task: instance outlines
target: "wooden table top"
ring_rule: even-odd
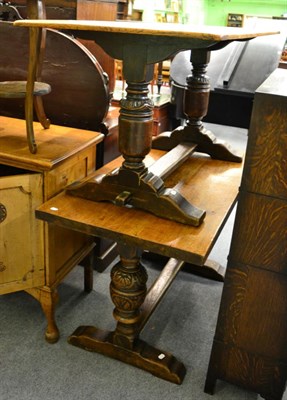
[[[68,228],[77,230],[91,235],[108,238],[115,241],[132,245],[163,255],[199,265],[203,265],[217,238],[233,206],[237,196],[242,172],[242,164],[213,160],[207,156],[195,154],[180,167],[168,177],[165,181],[167,187],[174,187],[192,203],[196,206],[206,210],[206,218],[200,227],[194,227],[157,217],[144,211],[130,208],[116,206],[110,203],[96,202],[76,197],[63,193],[55,197],[39,207],[36,213],[37,218]],[[152,150],[144,161],[148,167],[164,153],[158,150]],[[112,168],[121,165],[122,159],[120,158],[96,171],[96,175],[109,172]]]
[[[25,168],[35,171],[43,171],[52,169],[55,165],[82,150],[103,140],[103,134],[96,132],[72,128],[63,126],[51,125],[49,129],[44,129],[40,123],[34,121],[34,130],[37,143],[38,149],[36,154],[32,154],[29,149],[26,137],[26,127],[25,120],[11,118],[0,116],[0,163],[16,167]]]
[[[182,38],[194,38],[206,40],[219,41],[245,39],[250,39],[259,36],[274,34],[279,33],[279,31],[272,31],[261,27],[255,28],[241,28],[231,27],[213,26],[176,24],[158,23],[149,23],[125,21],[99,21],[77,20],[18,20],[14,22],[14,26],[34,27],[86,31],[91,31],[117,33],[142,35],[163,36]]]

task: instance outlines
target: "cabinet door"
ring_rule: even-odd
[[[1,214],[0,223],[0,294],[22,290],[44,284],[44,262],[43,239],[44,234],[43,223],[34,217],[35,208],[42,203],[43,191],[42,175],[37,173],[26,173],[18,175],[3,176],[3,172],[4,166],[1,166],[0,183],[0,206]]]

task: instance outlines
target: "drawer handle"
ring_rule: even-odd
[[[0,204],[0,223],[4,221],[7,216],[7,211],[5,206],[1,203]]]

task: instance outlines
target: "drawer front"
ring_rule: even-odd
[[[36,207],[42,203],[42,174],[25,174],[5,177],[0,177],[0,206],[1,210],[0,227],[0,294],[12,292],[42,285],[44,284],[44,276],[43,223],[34,218],[34,214]]]
[[[45,201],[57,194],[62,190],[68,185],[72,183],[85,177],[95,169],[95,165],[96,157],[95,146],[87,151],[78,154],[69,159],[47,173],[45,181]]]

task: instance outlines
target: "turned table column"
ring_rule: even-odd
[[[180,126],[168,134],[159,135],[153,142],[153,148],[169,151],[179,143],[186,142],[197,144],[196,151],[209,154],[212,158],[225,161],[242,162],[242,157],[235,152],[228,144],[217,139],[213,133],[205,128],[202,120],[208,111],[210,88],[210,82],[207,74],[210,57],[210,51],[206,49],[193,49],[191,52],[191,72],[186,79],[186,87],[184,93],[183,108],[187,121],[186,126]],[[216,49],[220,46],[216,44],[211,49]]]
[[[242,161],[224,144],[219,142],[214,135],[202,129],[200,121],[207,105],[208,86],[205,71],[210,51],[223,47],[235,40],[248,40],[261,35],[278,33],[264,30],[246,29],[238,29],[226,27],[194,27],[177,24],[147,24],[130,22],[37,20],[27,21],[15,21],[14,25],[40,29],[45,28],[65,29],[78,38],[92,40],[101,46],[108,55],[123,61],[124,75],[128,83],[127,98],[123,100],[119,126],[120,148],[125,158],[121,168],[106,175],[80,185],[74,185],[69,194],[97,201],[109,201],[121,206],[125,205],[143,209],[162,217],[195,226],[201,225],[205,216],[205,211],[188,202],[175,188],[166,188],[162,178],[171,172],[170,163],[174,168],[195,151],[205,152],[218,159],[232,161]],[[151,149],[152,121],[152,104],[147,95],[147,86],[152,77],[150,71],[155,64],[169,58],[178,52],[192,49],[192,61],[194,68],[193,77],[188,79],[190,96],[195,94],[197,101],[191,101],[188,93],[186,111],[189,119],[188,124],[184,129],[178,129],[168,137],[159,137],[154,142],[154,147],[165,150],[175,150],[164,166],[162,161],[159,175],[156,167],[151,171],[144,167],[144,159]],[[28,84],[36,79],[30,74]],[[196,110],[190,110],[196,102]]]

